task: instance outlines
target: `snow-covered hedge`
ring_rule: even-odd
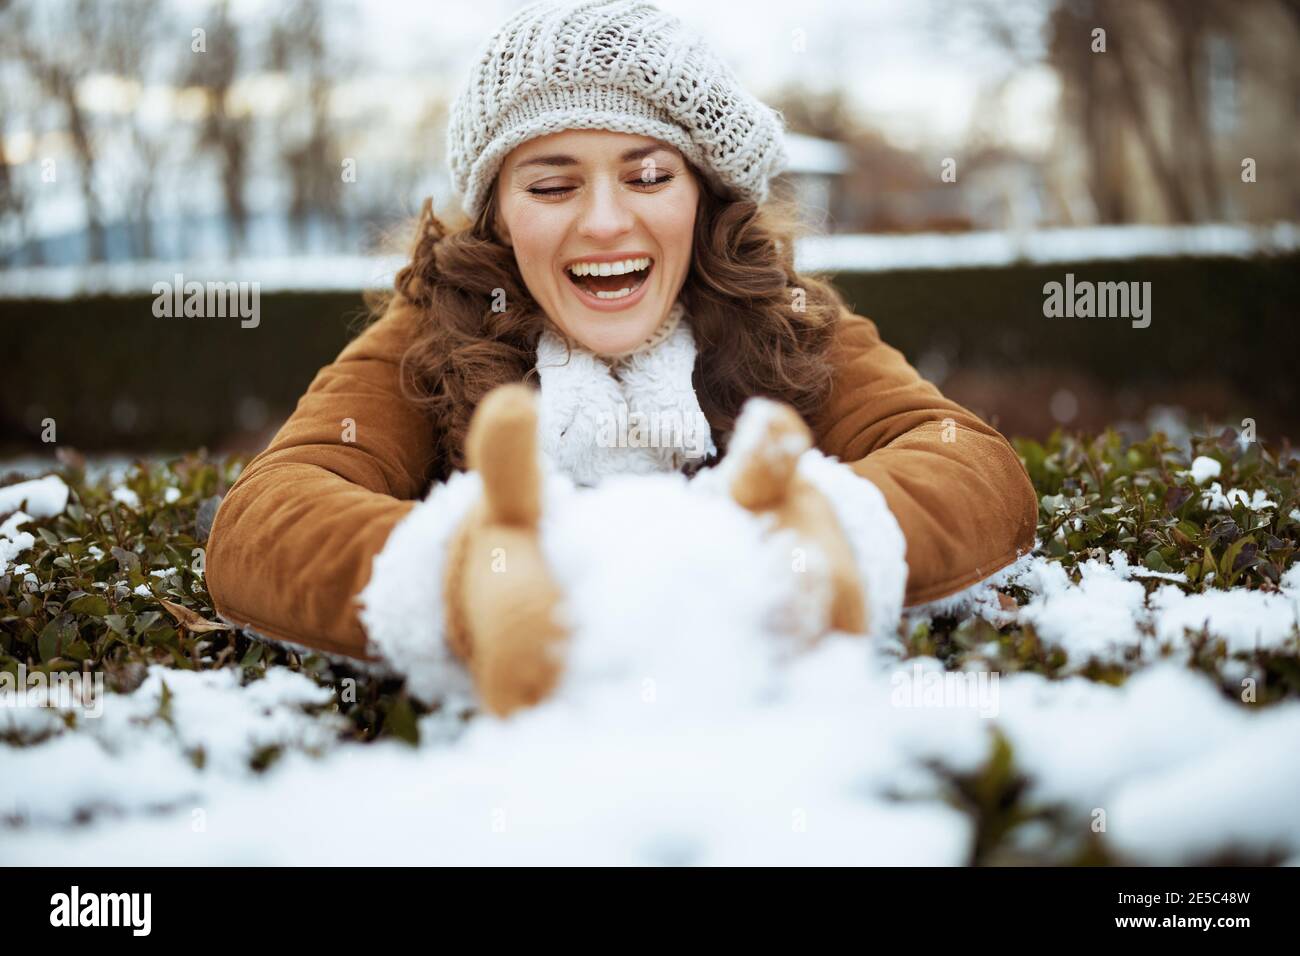
[[[64,708],[0,709],[0,861],[329,862],[344,844],[348,861],[833,862],[1276,862],[1300,857],[1299,765],[1300,711],[1300,460],[1230,434],[1196,439],[1188,456],[1159,436],[1132,445],[1109,433],[1016,443],[1040,497],[1040,546],[989,587],[912,616],[893,639],[870,646],[843,635],[769,673],[741,634],[695,652],[676,674],[659,637],[654,675],[612,670],[601,680],[503,724],[454,705],[426,711],[395,682],[371,678],[323,658],[269,648],[218,625],[203,584],[202,551],[218,497],[236,477],[240,462],[192,456],[93,477],[73,465],[46,479],[0,486],[0,672],[102,672],[112,703],[97,720]],[[947,699],[952,681],[984,674],[1000,690],[974,707]]]

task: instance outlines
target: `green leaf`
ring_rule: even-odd
[[[404,695],[395,699],[390,705],[384,718],[383,733],[403,740],[413,745],[419,745],[419,733],[416,715],[408,699]]]
[[[142,635],[148,632],[152,628],[157,626],[162,617],[162,612],[158,611],[149,611],[137,615],[134,625],[134,630],[137,635]]]
[[[139,571],[140,565],[139,555],[115,545],[111,549],[112,556],[118,560],[120,568],[124,572]]]
[[[1224,554],[1219,564],[1220,577],[1225,579],[1225,584],[1229,583],[1233,575],[1240,569],[1234,568],[1238,558],[1247,544],[1254,544],[1253,535],[1243,535],[1231,544]]]
[[[77,628],[71,615],[64,613],[49,621],[42,630],[38,638],[38,651],[42,663],[48,663],[61,655],[63,643],[77,637]]]
[[[244,668],[253,667],[260,661],[264,652],[264,645],[259,642],[254,641],[249,648],[240,662],[240,666]]]
[[[145,636],[147,642],[150,646],[178,648],[178,636],[176,630],[170,625],[164,625],[150,630]]]
[[[173,694],[170,689],[165,680],[161,682],[161,690],[158,709],[155,716],[169,724],[173,723],[173,713],[172,706]]]
[[[1163,572],[1169,572],[1171,569],[1158,549],[1152,548],[1145,556],[1143,562],[1146,567],[1152,570]]]
[[[106,600],[102,596],[86,594],[73,600],[67,607],[68,611],[97,618],[101,618],[108,614],[109,607]]]

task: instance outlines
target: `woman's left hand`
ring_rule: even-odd
[[[773,515],[778,528],[792,530],[800,540],[815,548],[826,561],[822,569],[830,588],[829,629],[865,635],[869,626],[868,603],[853,550],[830,501],[812,482],[798,474],[798,460],[812,445],[811,431],[795,410],[786,404],[760,398],[749,401],[738,420],[732,442],[727,454],[727,466],[731,473],[729,492],[738,503],[754,513]]]

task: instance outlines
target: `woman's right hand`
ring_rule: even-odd
[[[466,439],[467,464],[482,477],[483,495],[451,543],[444,581],[448,644],[468,666],[485,707],[499,716],[538,702],[552,691],[560,678],[568,632],[562,620],[562,595],[544,559],[539,532],[543,479],[538,444],[537,401],[534,391],[519,383],[496,387],[475,410]]]

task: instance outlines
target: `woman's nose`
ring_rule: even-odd
[[[598,241],[608,240],[626,232],[632,227],[633,217],[631,211],[625,204],[625,199],[616,182],[595,182],[584,197],[578,229],[583,237]]]

